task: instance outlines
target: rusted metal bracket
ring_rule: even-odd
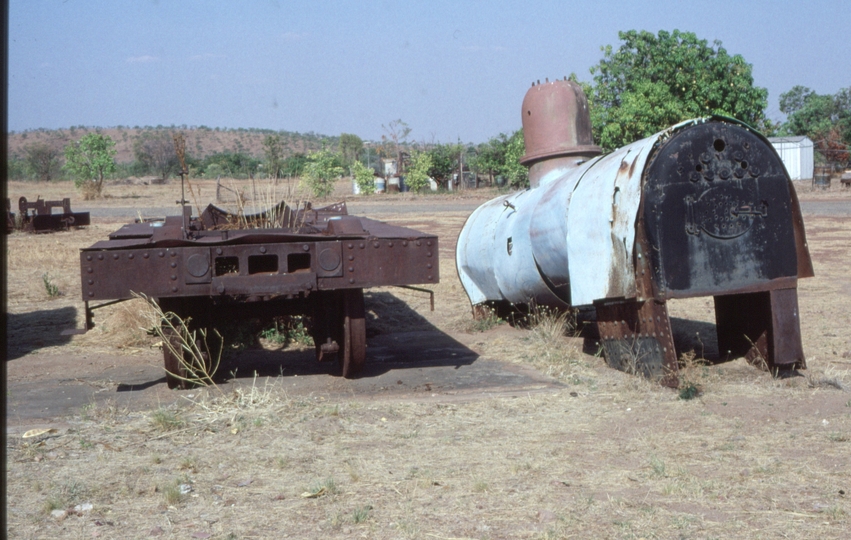
[[[598,328],[607,363],[611,367],[633,374],[641,374],[648,378],[660,381],[664,386],[674,387],[678,385],[678,364],[666,304],[652,299],[643,302],[629,301],[603,301],[595,302]]]
[[[428,293],[430,297],[430,311],[434,312],[434,291],[428,289],[407,285],[399,285],[396,287],[407,289]]]
[[[64,336],[75,335],[82,335],[94,328],[94,324],[93,320],[94,314],[94,310],[109,306],[129,300],[130,299],[119,299],[92,306],[90,306],[88,301],[84,301],[85,319],[85,328],[81,329],[74,328],[63,330],[60,334]]]

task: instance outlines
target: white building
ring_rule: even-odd
[[[792,180],[796,180],[809,179],[813,178],[814,163],[813,158],[813,141],[805,136],[794,136],[792,137],[773,137],[768,139],[778,153],[786,168]]]

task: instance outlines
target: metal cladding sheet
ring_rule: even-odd
[[[535,211],[535,217],[530,224],[530,234],[535,262],[550,290],[567,305],[571,305],[569,266],[567,245],[568,231],[568,211],[575,188],[587,170],[596,163],[596,159],[575,167],[557,169],[543,177],[538,189],[543,191]]]
[[[573,305],[591,305],[595,299],[617,297],[631,298],[635,296],[633,257],[636,218],[641,198],[641,178],[647,158],[659,136],[655,135],[619,149],[596,162],[578,184],[572,197],[567,219],[567,247],[570,277],[571,300]]]
[[[563,305],[543,280],[534,263],[530,234],[530,220],[544,190],[530,189],[494,199],[478,208],[468,219],[459,237],[456,260],[459,277],[474,305],[488,301],[506,300],[513,303],[524,304],[533,299],[542,304]]]
[[[502,203],[511,195],[505,195],[492,200],[480,206],[470,215],[461,231],[457,242],[456,255],[456,265],[460,280],[473,306],[491,300],[501,300],[502,296],[497,285],[491,264],[491,256],[497,219],[489,219],[495,213],[494,209],[505,208]]]

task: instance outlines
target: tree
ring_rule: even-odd
[[[502,134],[479,146],[475,165],[482,171],[488,173],[491,177],[502,176],[508,185],[516,188],[528,186],[528,169],[520,163],[520,159],[525,153],[525,145],[522,128],[510,136]]]
[[[263,142],[266,169],[271,179],[279,179],[283,174],[283,144],[280,136],[276,134],[266,136]]]
[[[415,151],[411,154],[410,163],[405,180],[406,184],[411,191],[417,192],[429,185],[430,176],[429,173],[433,165],[431,153],[420,151]]]
[[[804,135],[813,140],[816,148],[828,161],[846,162],[850,159],[848,149],[851,144],[851,87],[842,89],[834,95],[819,95],[807,87],[796,86],[780,96],[780,110],[787,115],[787,120],[781,127],[780,132],[785,135]]]
[[[361,193],[367,195],[373,194],[375,190],[374,177],[374,170],[359,161],[355,161],[352,166],[352,175]]]
[[[64,168],[75,177],[75,186],[81,190],[86,199],[101,195],[105,176],[116,171],[115,157],[116,153],[114,141],[108,136],[96,133],[89,133],[81,138],[78,142],[69,144],[65,149],[65,157],[66,161]]]
[[[307,158],[308,160],[304,170],[303,181],[306,185],[313,193],[316,197],[325,197],[331,194],[334,189],[334,180],[339,177],[344,173],[344,169],[339,163],[339,157],[326,149],[310,153]]]
[[[463,150],[463,146],[459,144],[437,144],[427,150],[431,164],[428,170],[428,175],[441,185],[445,187],[451,179],[452,175],[458,168],[460,155]]]
[[[59,160],[60,152],[57,148],[50,144],[44,143],[35,143],[24,147],[24,159],[25,169],[29,176],[34,177],[41,181],[47,182],[54,178],[60,168],[60,164]]]
[[[411,133],[411,128],[401,118],[388,123],[386,126],[382,125],[385,133],[382,137],[382,153],[384,157],[396,158],[400,149],[400,145],[406,143],[407,136]]]
[[[303,153],[298,152],[288,157],[284,160],[282,170],[283,174],[289,177],[298,177],[302,175],[308,162],[308,157]]]
[[[507,141],[505,153],[505,162],[502,171],[508,183],[513,187],[517,188],[529,186],[528,173],[528,168],[519,162],[525,153],[525,145],[523,132],[521,128],[515,132]]]
[[[339,148],[342,158],[343,167],[351,167],[352,164],[357,158],[363,148],[363,142],[361,138],[356,135],[344,133],[341,133],[339,140]]]
[[[158,174],[165,182],[171,174],[177,170],[178,162],[174,147],[174,142],[169,132],[165,130],[158,130],[153,132],[144,132],[138,136],[134,142],[134,153],[137,160],[143,163],[147,170]]]
[[[739,55],[730,56],[717,40],[710,45],[692,33],[675,30],[671,33],[660,31],[657,36],[648,31],[618,32],[622,44],[616,51],[610,46],[603,47],[604,56],[598,65],[591,68],[594,80],[590,95],[592,124],[598,144],[610,150],[648,136],[682,120],[716,114],[730,116],[759,127],[765,126],[764,111],[767,105],[767,90],[753,85],[752,67]]]

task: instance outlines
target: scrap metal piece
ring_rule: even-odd
[[[438,238],[430,234],[348,214],[344,202],[316,209],[309,203],[295,209],[282,202],[270,210],[252,215],[233,215],[210,204],[200,217],[192,217],[190,206],[184,206],[183,216],[169,216],[162,220],[130,223],[109,235],[109,239],[80,250],[82,297],[87,302],[132,298],[137,293],[157,300],[163,310],[191,319],[195,328],[209,327],[231,318],[286,315],[309,315],[318,359],[337,358],[344,376],[352,377],[362,369],[365,359],[365,320],[362,289],[377,286],[439,283]],[[170,386],[184,385],[177,372],[169,381]],[[166,365],[175,368],[176,360],[164,352]]]
[[[602,300],[595,303],[598,332],[608,365],[625,372],[643,375],[648,378],[661,381],[663,385],[676,387],[678,366],[671,327],[667,312],[666,303],[651,299],[646,301],[632,301]]]
[[[768,368],[805,368],[797,309],[797,279],[813,276],[800,207],[790,179],[776,151],[762,135],[737,120],[715,117],[690,120],[597,158],[583,127],[591,121],[575,86],[557,81],[535,86],[528,91],[522,110],[531,188],[488,201],[471,214],[458,237],[456,262],[460,279],[476,312],[476,306],[541,305],[562,309],[594,305],[603,347],[610,365],[661,380],[665,384],[676,384],[677,359],[667,320],[666,302],[671,299],[714,295],[719,343],[733,353],[761,359]],[[574,127],[552,126],[547,117],[575,122]]]
[[[70,198],[65,198],[59,201],[46,201],[38,197],[36,202],[28,202],[25,197],[20,197],[18,206],[21,218],[21,229],[30,232],[45,232],[86,226],[90,225],[90,212],[71,212]],[[56,214],[52,213],[53,208],[60,208],[63,212]]]

